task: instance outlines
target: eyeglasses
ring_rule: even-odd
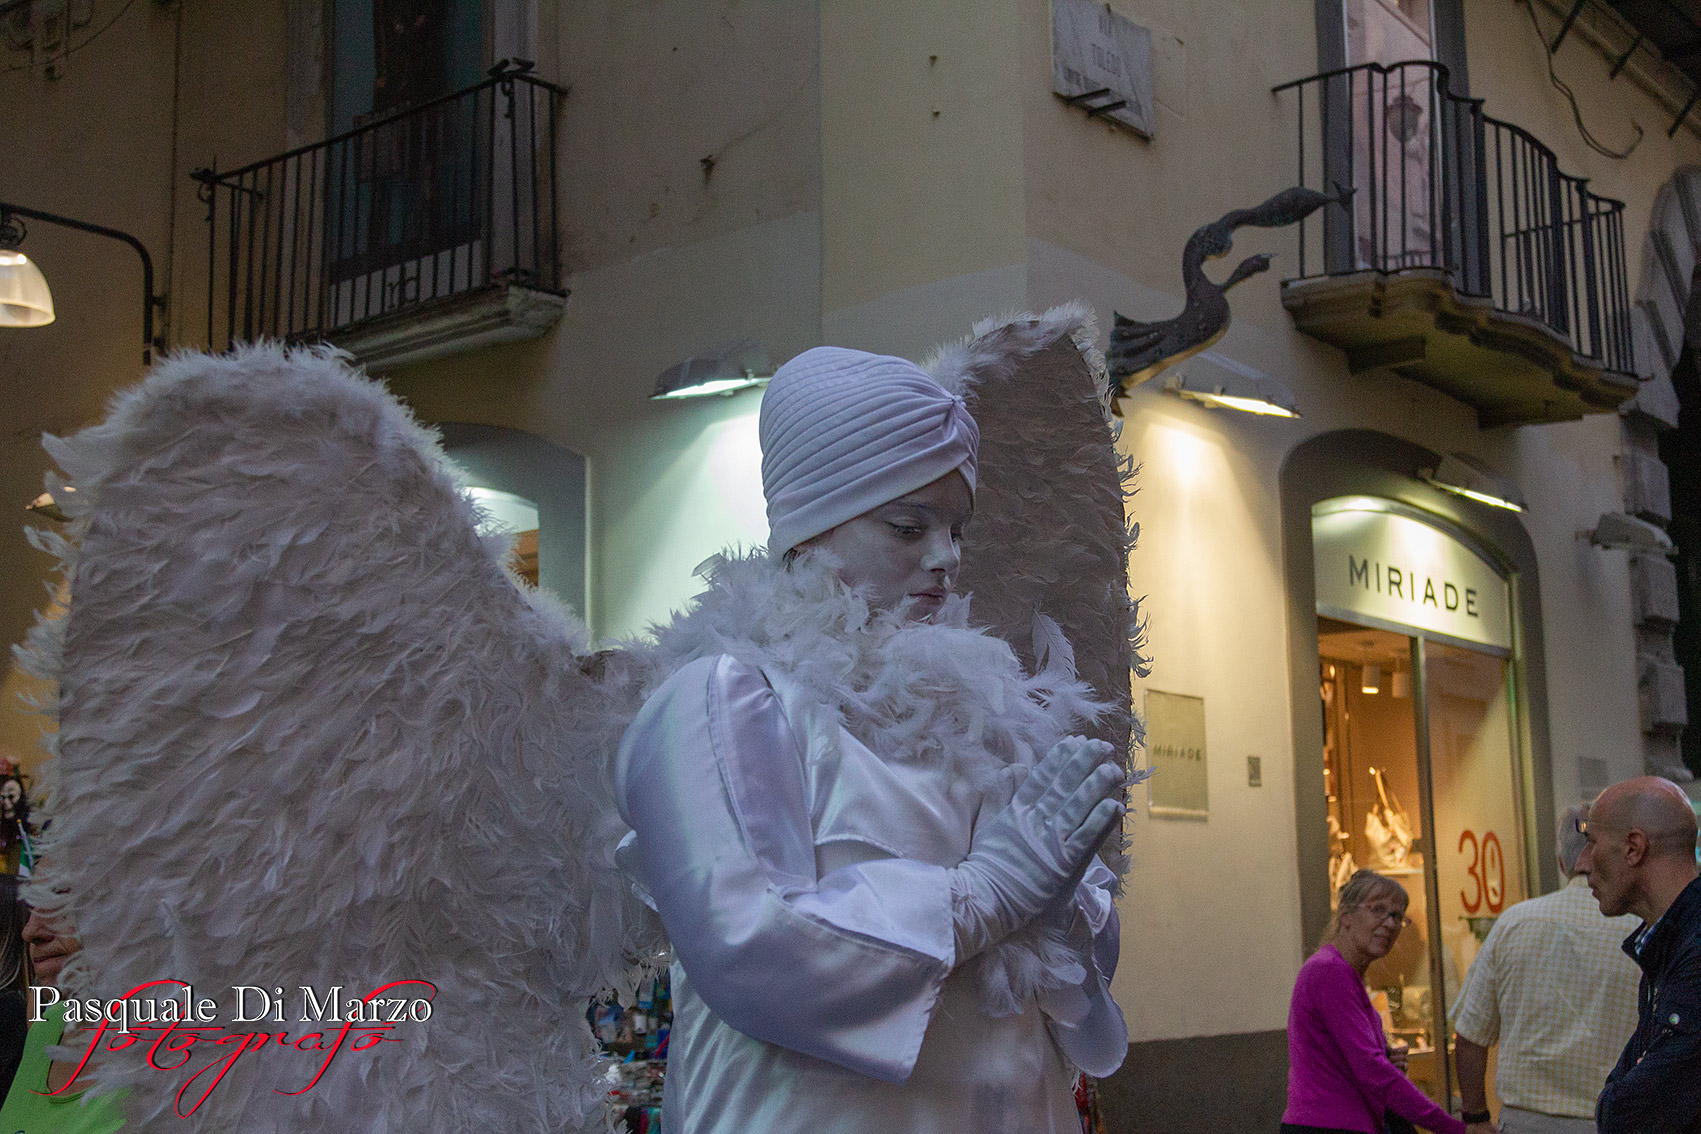
[[[1390,907],[1379,904],[1372,904],[1363,907],[1378,923],[1390,919],[1394,920],[1397,928],[1403,929],[1412,925],[1412,920],[1405,915],[1403,907]]]
[[[1622,830],[1621,828],[1613,827],[1597,822],[1592,823],[1586,818],[1578,818],[1573,820],[1572,824],[1575,831],[1586,838],[1591,830],[1603,833]]]

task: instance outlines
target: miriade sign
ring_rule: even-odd
[[[1513,648],[1508,585],[1496,569],[1470,547],[1441,530],[1407,516],[1375,507],[1373,502],[1330,501],[1316,507],[1312,520],[1317,611],[1334,617],[1409,627],[1441,636],[1509,651]]]

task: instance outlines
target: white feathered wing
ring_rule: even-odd
[[[1139,528],[1125,519],[1124,503],[1133,490],[1134,468],[1116,449],[1102,356],[1095,347],[1093,317],[1084,307],[1068,303],[1037,316],[1024,314],[983,321],[964,342],[941,349],[926,367],[946,388],[964,395],[982,431],[975,516],[965,535],[959,589],[973,594],[973,619],[1010,643],[1031,673],[1053,668],[1081,677],[1107,707],[1094,732],[1116,745],[1131,768],[1134,748],[1143,741],[1143,725],[1132,709],[1130,679],[1150,669],[1143,652],[1144,626],[1129,584],[1127,561]]]
[[[437,985],[430,1022],[401,1024],[372,1052],[341,1051],[312,1090],[299,1094],[326,1056],[272,1046],[243,1055],[184,1123],[201,1087],[175,1097],[190,1072],[229,1050],[198,1049],[188,1067],[170,1074],[148,1068],[136,1049],[100,1061],[99,1090],[129,1087],[126,1109],[135,1130],[544,1131],[605,1127],[593,1045],[581,1007],[654,941],[655,928],[608,859],[620,825],[611,801],[608,754],[637,704],[621,657],[587,657],[584,628],[562,609],[517,585],[504,568],[505,541],[478,536],[475,512],[433,439],[381,387],[352,371],[334,351],[249,347],[229,356],[177,355],[117,400],[106,423],[48,446],[78,491],[62,499],[78,515],[69,539],[46,537],[68,567],[70,614],[36,628],[29,660],[59,683],[57,758],[48,762],[50,827],[34,899],[60,909],[80,927],[83,949],[63,974],[69,994],[112,998],[148,980],[179,979],[218,1001],[231,1031],[287,1030],[276,1022],[234,1023],[234,984],[285,990],[289,1040],[327,1027],[298,1024],[301,986],[359,997],[392,980],[427,980]]]

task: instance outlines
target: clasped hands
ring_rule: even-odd
[[[1111,744],[1074,735],[1059,742],[1033,767],[1006,807],[976,831],[968,857],[950,872],[958,963],[987,948],[1029,922],[1070,900],[1096,848],[1125,812],[1121,797],[1127,779]]]

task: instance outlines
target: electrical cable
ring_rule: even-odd
[[[92,43],[117,23],[134,4],[137,0],[127,0],[118,12],[105,24],[76,44],[41,61],[15,65],[0,69],[0,74],[33,69],[39,66],[46,66],[56,61],[67,57]]]
[[[1572,90],[1556,73],[1553,62],[1553,54],[1548,48],[1548,41],[1540,26],[1535,10],[1533,0],[1518,0],[1525,6],[1533,27],[1541,44],[1546,62],[1548,74],[1552,85],[1562,93],[1569,103],[1576,126],[1582,138],[1591,149],[1605,157],[1615,160],[1623,160],[1629,157],[1639,145],[1644,136],[1643,128],[1632,118],[1631,124],[1636,136],[1623,150],[1614,150],[1597,141],[1585,125],[1577,100]]]

